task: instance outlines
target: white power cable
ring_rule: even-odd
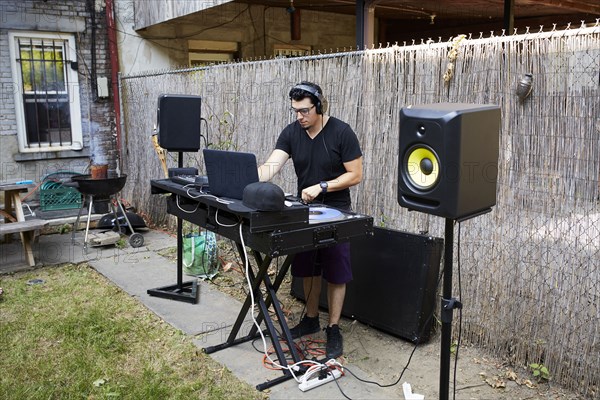
[[[204,193],[202,192],[198,195],[193,194],[189,191],[195,188],[193,187],[187,188],[193,185],[189,184],[183,187],[186,191],[188,197],[192,199],[205,198],[212,198],[219,203],[224,204],[231,204],[232,201],[222,199],[213,195]],[[189,214],[193,214],[198,210],[200,203],[198,202],[193,210],[186,210],[180,206],[180,196],[176,194],[176,204],[179,209],[183,212]],[[229,225],[223,224],[218,221],[218,216],[219,210],[218,208],[215,215],[215,219],[218,225],[225,227],[233,227],[237,225],[237,223]]]
[[[242,224],[240,221],[239,228],[239,235],[242,249],[243,249],[245,265],[245,276],[249,288],[251,303],[250,307],[252,320],[260,335],[263,346],[263,352],[266,358],[276,367],[282,369],[288,369],[297,383],[306,382],[314,373],[328,369],[332,366],[338,366],[343,368],[341,364],[334,359],[329,360],[325,364],[312,360],[302,360],[291,365],[283,366],[272,359],[268,353],[266,340],[261,328],[255,316],[255,300],[250,277],[249,272],[250,265],[242,233]],[[294,372],[303,364],[312,364],[301,378],[298,378]],[[274,340],[278,340],[277,338],[273,338]],[[292,343],[290,347],[294,344]]]
[[[244,255],[245,267],[245,277],[249,288],[251,303],[250,307],[252,320],[260,335],[263,346],[263,352],[265,356],[275,368],[287,369],[298,384],[305,383],[315,374],[333,367],[339,367],[343,369],[342,365],[333,358],[324,363],[319,362],[312,360],[302,360],[291,365],[283,366],[272,359],[268,352],[266,339],[258,322],[255,315],[255,299],[249,272],[250,265],[242,232],[242,221],[234,224],[224,224],[218,221],[218,208],[215,214],[215,221],[219,226],[228,227],[233,227],[239,224],[239,237]],[[191,188],[187,188],[187,195],[194,199],[202,197],[211,197],[220,203],[227,204],[232,202],[224,200],[212,195],[203,193],[197,196],[190,193]],[[194,210],[186,210],[182,208],[179,202],[179,195],[176,195],[176,203],[178,208],[182,211],[189,214],[195,213],[198,209],[200,203],[197,204]],[[294,372],[299,370],[299,367],[308,364],[312,364],[299,379]],[[276,337],[272,339],[278,340]]]

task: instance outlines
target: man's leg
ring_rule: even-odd
[[[300,322],[295,326],[290,329],[291,336],[295,339],[306,335],[316,333],[320,331],[319,314],[319,302],[321,287],[321,276],[316,276],[312,277],[307,277],[303,278],[303,284],[306,306],[305,314]]]
[[[341,356],[343,353],[343,338],[340,331],[339,323],[345,295],[346,284],[334,284],[328,283],[329,323],[325,330],[327,338],[326,349],[326,357],[329,359],[334,359]]]
[[[326,357],[329,359],[341,357],[343,353],[343,338],[341,334],[339,324],[346,291],[346,282],[352,281],[352,273],[350,263],[350,250],[349,243],[342,243],[328,250],[322,260],[322,262],[329,267],[323,270],[324,277],[328,283],[328,293],[329,321],[325,330],[327,338],[326,349]]]
[[[306,304],[306,315],[309,317],[317,317],[319,314],[319,302],[321,289],[321,285],[322,279],[320,275],[319,276],[307,277],[303,278],[303,286]]]
[[[328,291],[327,295],[328,297],[329,319],[328,327],[331,327],[332,325],[339,324],[340,319],[345,296],[346,288],[346,284],[336,284],[328,283],[327,287]]]

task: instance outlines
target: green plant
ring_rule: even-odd
[[[379,227],[385,228],[387,225],[387,219],[386,215],[382,213],[380,216]]]
[[[548,368],[544,365],[540,363],[533,363],[529,365],[531,369],[533,376],[539,381],[548,381],[550,380],[550,376]]]
[[[227,110],[225,110],[222,117],[218,119],[218,135],[216,143],[212,143],[212,147],[216,149],[223,150],[237,150],[237,149],[233,141],[233,137],[235,130],[235,122],[234,115]],[[218,118],[212,115],[208,117],[209,122],[213,120],[213,117]]]
[[[120,238],[115,244],[115,245],[118,249],[122,249],[126,247],[127,242],[124,238]]]
[[[58,232],[61,234],[63,234],[71,232],[72,228],[72,225],[67,223],[65,223],[58,228]]]
[[[451,345],[451,346],[450,350],[451,354],[456,355],[456,354],[458,347],[458,341],[454,341]]]

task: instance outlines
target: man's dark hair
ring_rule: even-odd
[[[290,90],[289,95],[290,99],[296,101],[300,101],[307,97],[311,99],[312,104],[316,106],[318,114],[323,114],[323,109],[322,104],[323,94],[322,90],[320,86],[314,83],[306,81],[303,81],[296,85]]]

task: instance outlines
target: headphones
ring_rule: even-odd
[[[317,114],[322,114],[327,111],[328,105],[327,101],[317,88],[306,84],[298,84],[292,88],[292,90],[296,89],[305,91],[307,92],[316,99],[315,107]]]

